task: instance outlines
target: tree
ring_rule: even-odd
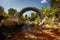
[[[55,16],[56,16],[57,13],[58,15],[58,8],[57,7],[53,7],[51,8],[50,9],[50,15]]]
[[[0,7],[0,21],[5,18],[3,16],[4,12],[4,9],[1,5]]]
[[[50,3],[51,3],[51,7],[56,7],[60,8],[60,0],[51,0]]]
[[[60,19],[60,0],[52,0],[50,1],[51,5],[51,8],[55,7],[58,8],[58,11],[56,15],[57,18]]]
[[[51,8],[46,7],[42,7],[41,10],[44,14],[46,18],[47,17],[48,17],[47,20],[48,18],[47,22],[49,25],[53,25],[54,24],[54,20],[56,20],[56,16],[54,15],[58,14],[58,8],[56,7],[51,7],[53,8],[49,7]],[[48,21],[49,19],[49,23]],[[52,19],[52,20],[51,21],[51,19]]]
[[[4,12],[4,14],[0,15],[0,21],[4,19],[6,19],[10,17],[10,15]]]
[[[25,18],[27,21],[28,17],[27,14],[25,14]]]
[[[8,15],[10,14],[5,13],[3,15],[4,19],[6,19],[12,16]]]
[[[39,24],[40,22],[40,18],[38,16],[35,20],[35,24]]]
[[[1,5],[0,7],[0,15],[2,15],[4,11],[4,9]]]
[[[56,7],[49,8],[47,7],[42,7],[41,10],[45,16],[50,17],[52,17],[56,15],[58,11],[58,8]]]
[[[16,11],[18,10],[11,8],[9,9],[8,10],[8,14],[12,16],[13,15],[18,12]]]
[[[30,20],[31,19],[33,21],[36,19],[37,15],[38,14],[32,13],[31,14]]]
[[[23,15],[21,18],[21,20],[26,21],[27,19],[27,15]]]
[[[41,10],[45,16],[49,16],[50,9],[47,7],[42,7]]]

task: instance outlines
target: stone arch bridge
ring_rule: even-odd
[[[22,23],[26,23],[21,20],[20,19],[25,12],[28,11],[32,10],[32,11],[36,12],[39,16],[41,20],[41,22],[44,17],[43,13],[37,8],[33,7],[27,7],[25,8],[24,8],[18,13],[12,16],[12,17],[5,20],[3,20],[2,24],[5,26],[13,26],[14,25],[13,22],[15,22],[19,25],[24,24]]]
[[[2,34],[3,34],[5,30],[5,34],[9,35],[7,34],[6,31],[10,33],[11,32],[12,32],[12,33],[17,31],[18,30],[15,31],[15,29],[21,28],[25,22],[24,22],[21,20],[20,19],[24,13],[24,12],[32,10],[32,11],[37,12],[37,13],[41,19],[41,21],[44,17],[41,11],[38,9],[34,7],[28,7],[24,8],[18,13],[12,16],[12,17],[5,20],[3,20],[1,21],[1,25],[0,25],[3,29],[2,30]],[[8,34],[10,35],[12,34]],[[1,40],[2,40],[2,39],[1,38]]]
[[[31,10],[37,12],[41,19],[41,22],[44,17],[44,16],[40,10],[34,7],[27,7],[27,8],[23,8],[18,14],[15,14],[14,16],[11,17],[11,18],[8,18],[9,19],[3,20],[3,22],[2,22],[2,26],[4,28],[6,27],[6,29],[9,29],[11,31],[23,26],[22,26],[25,22],[23,22],[20,20],[21,16],[24,14],[24,12],[29,11]],[[15,34],[12,34],[12,35],[10,34],[11,36],[9,37],[7,35],[6,40],[25,40],[23,39],[24,37],[23,36],[24,36],[24,33],[21,33],[21,31],[18,32],[17,33],[15,32]],[[40,36],[40,37],[47,37],[48,38],[48,40],[54,40],[55,38],[59,38],[55,35],[55,33],[52,32],[51,34],[48,32],[44,34],[42,33],[42,34],[37,34],[37,36]],[[0,38],[0,40],[5,40],[3,37],[2,39]],[[22,36],[22,39],[20,39],[20,36]],[[17,23],[17,25],[16,24],[14,25],[14,23]],[[19,27],[17,27],[18,25]],[[10,27],[12,27],[12,29]],[[60,33],[58,35],[60,35]],[[54,34],[54,35],[51,35]],[[1,33],[0,34],[1,35]],[[16,27],[15,26],[16,26]],[[17,27],[17,28],[16,27]],[[32,36],[31,36],[32,37]],[[35,37],[36,38],[36,37]],[[59,39],[60,39],[60,38]]]

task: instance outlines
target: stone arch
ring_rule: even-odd
[[[41,21],[44,17],[43,13],[38,9],[34,7],[25,7],[27,8],[23,8],[18,14],[18,18],[22,18],[20,17],[27,11],[31,11],[29,10],[36,12],[37,12],[37,13],[41,19]]]
[[[15,22],[19,25],[23,24],[24,23],[26,22],[21,20],[20,19],[24,13],[24,12],[32,10],[33,11],[37,12],[37,13],[39,16],[41,20],[40,19],[41,23],[44,17],[43,13],[38,9],[34,7],[25,7],[27,8],[23,8],[21,11],[10,18],[7,19],[2,22],[2,24],[4,24],[6,26],[12,25],[10,26],[15,25],[11,23]]]
[[[24,12],[32,10],[33,11],[37,12],[41,19],[41,21],[44,17],[44,16],[40,10],[34,7],[25,7],[27,8],[23,8],[18,14],[16,14],[10,19],[8,21],[10,20],[11,22],[11,19],[14,19],[15,16],[15,21],[17,19],[18,19],[17,23],[20,28],[21,26],[19,25],[23,24],[19,19],[21,18],[24,13]],[[7,23],[7,25],[9,24],[11,23]],[[6,39],[8,40],[8,38]],[[7,22],[7,21],[6,20],[6,22]],[[13,26],[13,28],[14,28],[14,27]],[[11,30],[11,29],[10,28],[10,30]],[[13,21],[14,21],[14,20],[13,20]]]

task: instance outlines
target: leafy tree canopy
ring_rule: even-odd
[[[11,8],[8,9],[8,14],[12,16],[13,15],[18,12],[16,11],[18,10]]]

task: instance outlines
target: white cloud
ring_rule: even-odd
[[[44,0],[41,0],[41,3],[46,3],[48,1]]]

